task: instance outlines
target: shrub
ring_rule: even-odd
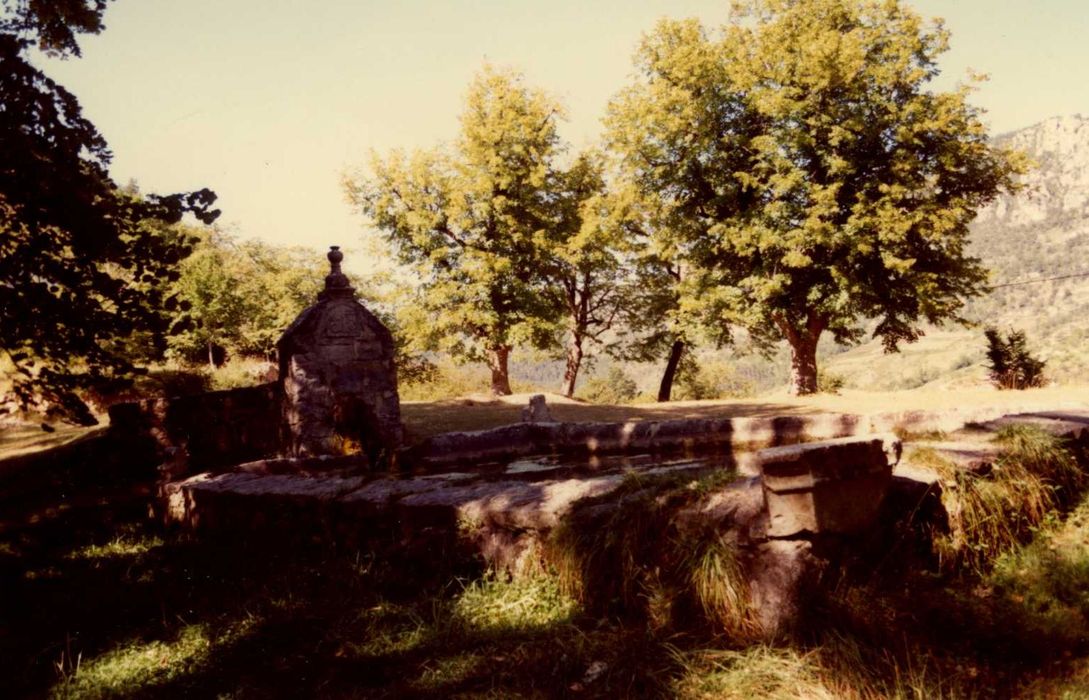
[[[677,380],[674,398],[678,400],[708,400],[752,396],[755,392],[755,386],[751,379],[740,374],[733,362],[713,361],[699,363],[693,360],[689,363],[683,363]]]
[[[1010,331],[1004,339],[996,328],[986,328],[985,335],[988,346],[986,353],[990,378],[999,389],[1023,389],[1042,386],[1047,382],[1042,373],[1046,363],[1034,357],[1029,353],[1024,331]]]
[[[613,365],[603,377],[592,377],[584,386],[582,394],[589,401],[600,404],[619,404],[629,402],[638,397],[638,387],[635,381],[618,365]]]
[[[818,375],[818,393],[824,393],[838,395],[845,385],[846,381],[842,375],[830,372],[820,372]]]

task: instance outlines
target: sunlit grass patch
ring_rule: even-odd
[[[164,545],[163,541],[159,536],[121,534],[102,544],[93,543],[70,551],[64,558],[72,560],[95,560],[125,557],[139,557],[145,555],[151,551]]]
[[[555,578],[541,575],[522,580],[505,581],[490,577],[471,582],[455,599],[452,609],[452,620],[455,624],[468,630],[491,633],[528,631],[570,622],[578,612],[579,606],[574,598],[564,593]]]
[[[690,699],[752,700],[758,698],[769,700],[835,700],[840,697],[824,684],[819,673],[818,660],[813,652],[805,652],[794,649],[756,646],[744,650],[706,649],[674,653],[674,659],[682,671],[673,683],[671,689],[676,697]]]
[[[337,655],[374,657],[406,653],[420,647],[435,635],[434,626],[420,615],[415,608],[382,601],[361,611],[355,621],[345,627],[343,633],[358,641],[348,641]]]
[[[713,535],[705,535],[695,539],[682,566],[688,573],[688,582],[695,597],[707,618],[736,639],[752,638],[758,631],[758,623],[749,607],[749,585],[738,562],[735,550]]]
[[[181,629],[172,641],[131,641],[93,658],[62,658],[56,665],[62,679],[52,689],[51,696],[61,698],[97,698],[130,694],[194,674],[209,662],[216,648],[229,644],[245,635],[255,621],[248,619],[231,626],[220,634],[213,634],[206,625],[189,625]]]
[[[486,661],[480,654],[472,652],[436,658],[425,662],[418,678],[413,681],[412,686],[421,690],[437,691],[465,680],[479,671]]]
[[[742,649],[722,649],[674,650],[673,655],[680,672],[673,682],[672,691],[676,697],[688,699],[716,698],[746,700],[755,698],[775,700],[967,700],[980,696],[976,669],[964,664],[944,663],[924,648],[916,648],[898,657],[886,650],[870,647],[851,637],[830,633],[823,637],[820,644],[807,648],[757,645]]]

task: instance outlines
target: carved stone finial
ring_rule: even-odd
[[[331,270],[325,279],[325,289],[322,296],[346,296],[350,295],[354,292],[347,277],[343,273],[341,269],[341,263],[344,256],[338,246],[330,246],[330,250],[327,257],[331,265]]]

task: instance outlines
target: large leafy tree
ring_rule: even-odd
[[[595,352],[615,346],[617,337],[613,329],[620,319],[626,297],[630,291],[626,261],[630,256],[628,216],[623,200],[608,192],[604,177],[604,161],[598,153],[588,152],[579,156],[570,167],[556,178],[557,216],[540,243],[546,282],[544,294],[557,313],[558,331],[555,345],[562,350],[565,366],[561,392],[567,397],[573,396],[583,362]]]
[[[461,119],[461,133],[452,149],[415,152],[411,157],[396,151],[385,157],[373,155],[370,175],[346,180],[346,193],[390,243],[400,262],[414,269],[421,282],[415,310],[406,330],[429,347],[441,349],[471,361],[486,361],[491,370],[492,391],[500,395],[511,394],[507,361],[513,348],[522,343],[547,346],[556,312],[541,290],[542,239],[556,218],[555,159],[561,149],[555,123],[562,113],[560,106],[543,92],[527,87],[518,73],[486,67],[471,83]]]
[[[79,55],[77,33],[100,31],[106,1],[29,2],[2,0],[0,20],[0,347],[14,366],[14,392],[22,406],[48,404],[56,416],[86,424],[94,420],[74,391],[83,385],[132,370],[123,340],[138,331],[161,333],[167,323],[166,310],[171,304],[160,281],[177,275],[176,264],[188,251],[192,241],[148,222],[178,222],[187,211],[208,223],[219,213],[210,209],[215,197],[209,190],[166,196],[139,196],[118,188],[108,175],[110,151],[95,127],[82,116],[77,98],[29,63],[26,53],[35,46],[53,56]]]
[[[817,390],[816,347],[825,331],[843,343],[860,338],[864,320],[875,319],[874,333],[889,351],[920,337],[920,323],[956,319],[966,299],[985,290],[986,274],[980,262],[965,253],[969,225],[977,210],[1011,185],[1022,164],[1017,156],[990,145],[979,111],[967,102],[969,87],[939,93],[929,87],[949,38],[939,23],[926,23],[896,0],[756,0],[734,3],[733,21],[714,36],[695,21],[663,21],[643,42],[636,59],[641,78],[611,103],[608,138],[627,176],[652,202],[689,273],[683,284],[681,305],[710,319],[746,329],[754,340],[765,345],[785,338],[792,351],[792,391],[803,395]]]

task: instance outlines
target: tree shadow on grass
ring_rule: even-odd
[[[24,518],[5,527],[0,544],[0,591],[6,609],[0,641],[0,671],[10,697],[213,697],[220,694],[247,697],[448,697],[455,694],[504,692],[521,696],[559,696],[584,683],[591,698],[654,695],[658,670],[669,663],[664,647],[632,630],[568,616],[514,629],[481,629],[457,617],[457,602],[464,591],[453,575],[472,575],[469,570],[448,568],[442,561],[420,562],[414,575],[373,558],[311,547],[204,542],[157,530],[145,520],[146,493],[102,493],[50,518]],[[603,670],[586,676],[596,660],[606,664]]]

